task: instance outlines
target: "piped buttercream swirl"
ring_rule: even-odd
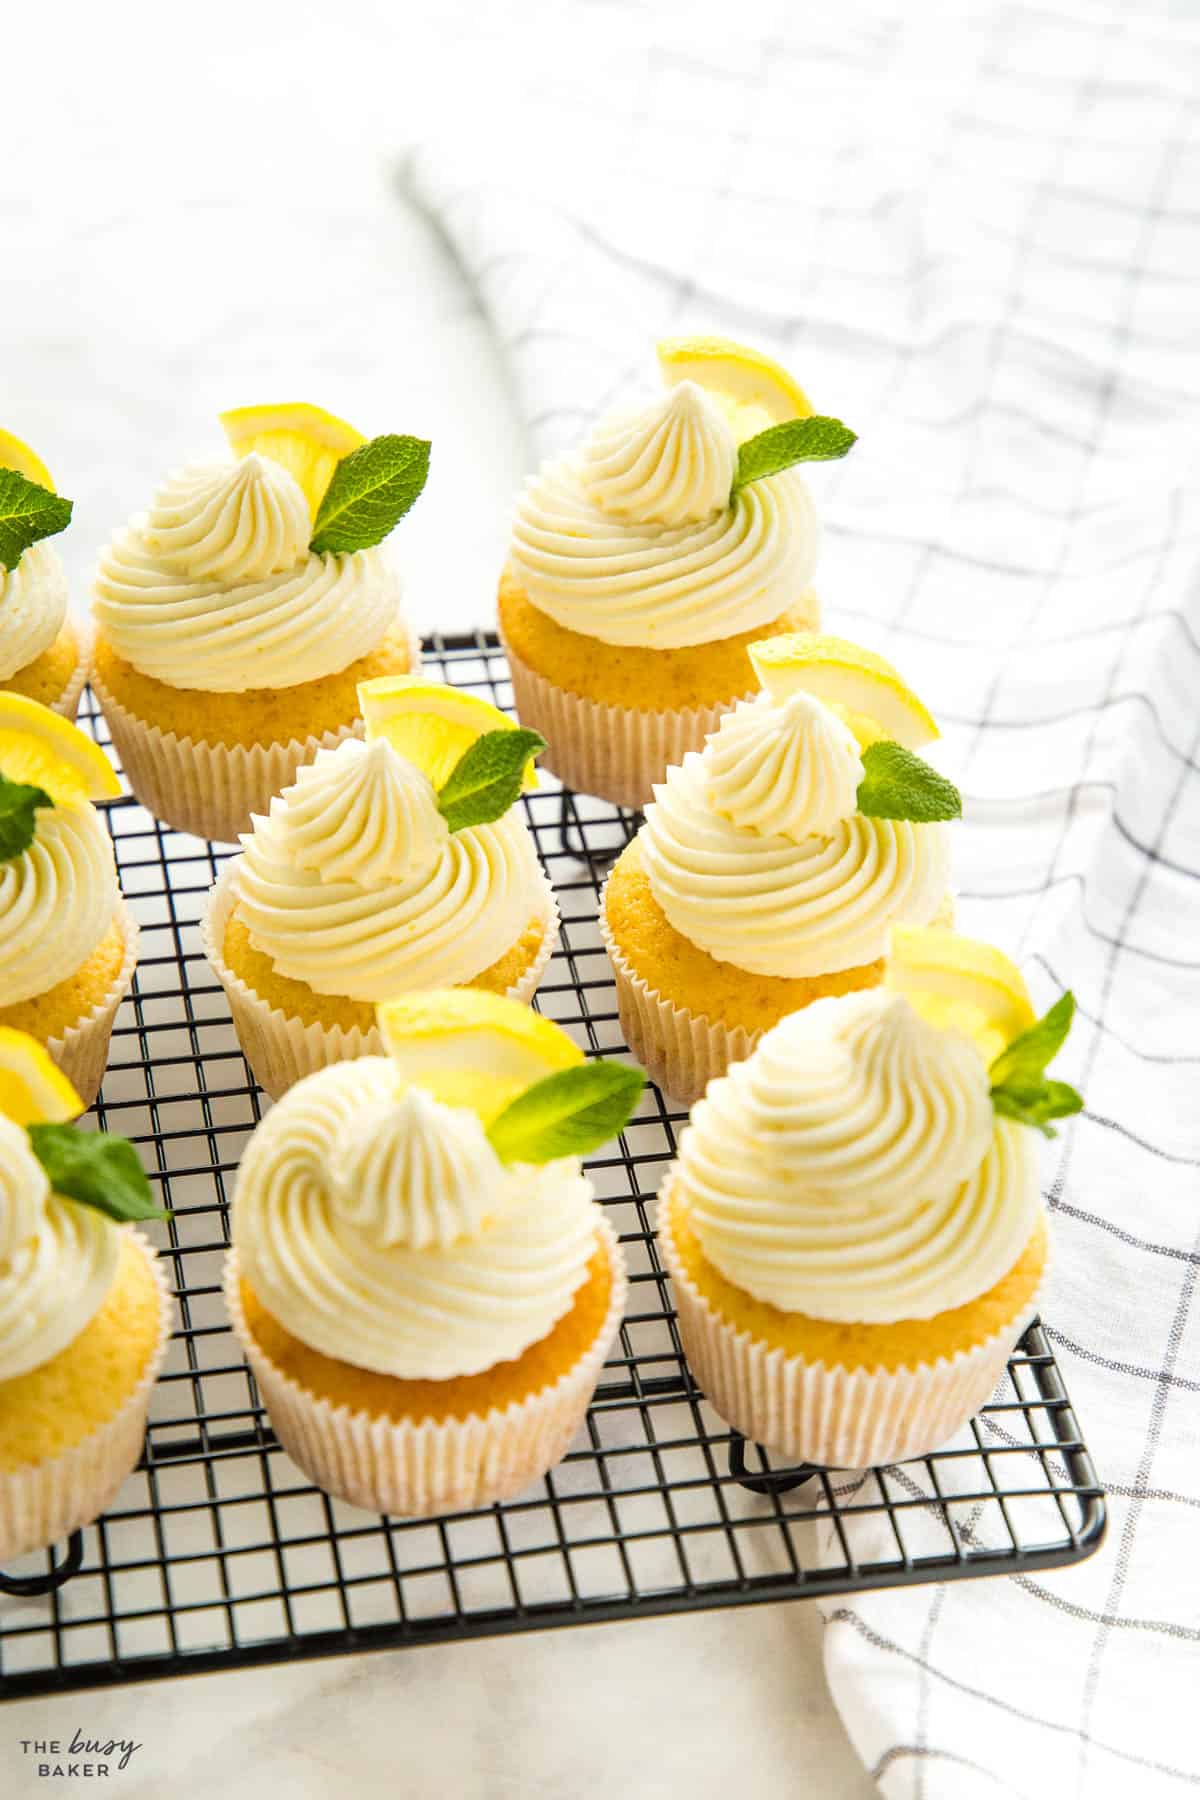
[[[739,826],[767,835],[780,835],[799,841],[815,834],[828,834],[856,811],[857,789],[865,774],[856,739],[845,723],[820,701],[802,692],[778,704],[764,698],[739,705],[725,717],[706,748],[709,800],[715,812]]]
[[[1033,1232],[1041,1204],[1030,1132],[993,1114],[983,1056],[969,1040],[923,1022],[903,996],[875,990],[815,1003],[768,1032],[750,1058],[710,1085],[683,1136],[675,1179],[704,1254],[731,1281],[764,1302],[819,1319],[870,1324],[925,1318],[976,1299],[1013,1267]]]
[[[418,1251],[434,1246],[445,1249],[461,1239],[478,1235],[488,1214],[505,1203],[505,1172],[474,1112],[442,1106],[425,1091],[414,1087],[363,1106],[332,1142],[328,1170],[333,1204],[339,1214],[384,1248],[399,1245]]]
[[[74,973],[97,946],[113,922],[119,894],[111,841],[95,809],[83,802],[36,809],[34,839],[26,850],[0,863],[0,1007],[42,994]]]
[[[613,517],[636,521],[650,519],[667,526],[701,522],[727,507],[737,464],[736,445],[728,425],[696,383],[686,381],[667,391],[651,406],[613,415],[598,426],[582,451],[581,474],[588,493],[597,506]]]
[[[294,565],[306,556],[311,527],[308,505],[300,486],[286,469],[252,453],[235,463],[194,464],[170,477],[158,491],[146,519],[142,537],[148,550],[168,569],[195,579],[208,577],[231,581],[260,579]]]
[[[433,868],[447,845],[449,830],[428,777],[378,738],[344,756],[323,757],[301,769],[288,797],[287,837],[296,867],[318,873],[324,881],[349,882],[372,891],[406,879],[419,879]]]
[[[57,638],[65,622],[68,604],[68,588],[63,565],[57,552],[48,543],[38,542],[25,550],[12,570],[0,566],[0,681],[7,681],[43,654]]]
[[[291,1089],[257,1129],[240,1164],[233,1218],[233,1239],[244,1276],[267,1309],[304,1343],[358,1366],[406,1379],[445,1379],[470,1375],[517,1356],[548,1333],[569,1308],[595,1250],[598,1212],[576,1160],[487,1170],[487,1213],[466,1202],[463,1186],[467,1166],[483,1167],[478,1142],[465,1128],[462,1113],[429,1099],[424,1106],[404,1105],[398,1072],[386,1058],[364,1058],[322,1070]],[[389,1146],[370,1162],[369,1189],[352,1216],[346,1205],[345,1147],[360,1133],[379,1144],[381,1131]],[[430,1133],[441,1139],[445,1160],[440,1164],[429,1148]],[[406,1239],[416,1231],[426,1238],[420,1248]],[[459,1223],[464,1229],[448,1242],[443,1235]],[[408,1145],[408,1133],[419,1135],[424,1147]],[[447,1186],[439,1189],[437,1168],[447,1173]]]

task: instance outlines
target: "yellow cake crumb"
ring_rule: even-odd
[[[375,1003],[318,993],[305,982],[280,974],[269,956],[253,947],[247,925],[235,905],[226,922],[222,953],[227,966],[270,1005],[305,1024],[369,1031],[375,1023]],[[504,994],[522,977],[535,960],[545,940],[546,922],[542,916],[533,917],[511,948],[486,970],[464,985]]]
[[[301,741],[352,725],[358,720],[357,683],[379,676],[403,674],[411,667],[411,644],[406,629],[395,628],[370,652],[336,674],[290,687],[233,694],[180,689],[143,674],[117,655],[103,635],[97,633],[93,665],[97,675],[114,700],[140,720],[181,737],[229,747]]]
[[[442,1380],[407,1380],[374,1372],[326,1355],[297,1339],[265,1309],[245,1279],[241,1283],[241,1299],[248,1330],[273,1363],[313,1396],[394,1422],[463,1419],[524,1400],[546,1389],[577,1364],[595,1342],[609,1309],[613,1275],[607,1251],[600,1247],[589,1262],[588,1274],[569,1310],[547,1335],[515,1358],[471,1376]]]
[[[113,1417],[137,1386],[157,1345],[160,1328],[160,1299],[147,1256],[135,1237],[125,1236],[115,1279],[103,1304],[79,1335],[54,1357],[29,1372],[0,1382],[0,1471],[56,1457],[84,1439]]]
[[[24,1031],[44,1044],[50,1039],[59,1038],[111,995],[125,957],[125,939],[120,925],[115,919],[100,942],[74,973],[41,994],[0,1008],[0,1025]]]
[[[559,625],[535,606],[507,569],[500,582],[498,604],[500,629],[508,647],[536,673],[569,692],[593,702],[641,711],[662,711],[723,705],[757,691],[759,685],[747,653],[747,646],[758,639],[781,633],[814,629],[819,623],[819,604],[810,589],[776,619],[747,632],[705,644],[675,649],[657,649],[607,644]]]
[[[756,1341],[828,1367],[894,1370],[936,1360],[982,1344],[1026,1311],[1037,1290],[1045,1268],[1048,1246],[1045,1219],[1040,1220],[1020,1257],[1007,1274],[974,1301],[923,1320],[904,1320],[885,1325],[830,1322],[788,1312],[758,1300],[726,1279],[703,1254],[678,1193],[668,1198],[671,1233],[683,1268],[712,1308],[735,1330],[748,1330]]]
[[[77,631],[71,620],[67,619],[53,642],[35,659],[16,672],[1,684],[4,690],[18,693],[53,708],[60,701],[79,665],[81,649]]]

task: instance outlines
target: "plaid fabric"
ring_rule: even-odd
[[[410,157],[409,186],[442,225],[493,324],[539,454],[571,442],[599,408],[653,381],[649,343],[666,332],[719,329],[776,351],[862,438],[852,457],[813,476],[828,531],[819,579],[829,625],[894,657],[943,722],[967,801],[957,845],[962,927],[1020,955],[1040,1006],[1072,987],[1079,1023],[1055,1072],[1084,1090],[1088,1109],[1048,1146],[1043,1166],[1056,1243],[1056,1282],[1047,1324],[1112,1503],[1103,1552],[1071,1573],[892,1593],[827,1606],[826,1673],[855,1745],[887,1796],[1173,1794],[1200,1783],[1196,1690],[1200,1208],[1200,936],[1195,883],[1200,860],[1200,609],[1194,452],[1200,430],[1200,344],[1193,286],[1200,271],[1200,17],[1050,0],[962,9],[870,3],[755,8],[634,6],[526,7],[517,36],[472,19],[476,91],[460,90],[474,130],[440,129]]]

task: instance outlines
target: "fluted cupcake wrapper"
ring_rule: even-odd
[[[129,1233],[149,1263],[160,1301],[159,1335],[141,1379],[112,1418],[95,1428],[79,1443],[52,1459],[0,1471],[0,1561],[53,1545],[103,1514],[140,1458],[151,1394],[164,1360],[174,1320],[174,1304],[160,1260],[142,1234],[129,1227]]]
[[[90,623],[82,620],[73,620],[76,632],[79,655],[77,664],[62,693],[52,704],[51,710],[73,722],[76,718],[83,690],[89,679],[91,671],[93,632]]]
[[[926,1455],[951,1439],[990,1398],[1000,1381],[1013,1348],[1037,1312],[1046,1277],[1029,1304],[1007,1324],[977,1347],[896,1370],[834,1367],[774,1348],[733,1326],[716,1311],[683,1267],[671,1228],[669,1179],[658,1197],[657,1238],[672,1281],[681,1340],[695,1379],[717,1412],[747,1438],[795,1462],[854,1469],[908,1460]]]
[[[120,705],[95,672],[91,684],[102,707],[129,786],[142,805],[171,828],[216,841],[234,841],[251,827],[251,814],[268,812],[270,799],[293,781],[298,771],[322,750],[364,733],[362,721],[301,740],[250,746],[222,746],[164,731]],[[421,668],[420,640],[412,635],[410,669],[414,674]]]
[[[627,1285],[624,1262],[611,1226],[602,1218],[597,1231],[611,1264],[612,1288],[605,1320],[588,1350],[550,1386],[524,1400],[463,1419],[393,1421],[335,1405],[308,1392],[272,1362],[248,1330],[242,1306],[236,1250],[228,1252],[223,1288],[229,1313],[280,1442],[294,1462],[322,1489],[364,1509],[411,1517],[474,1509],[516,1495],[561,1460],[582,1422],[623,1315]]]
[[[206,957],[225,990],[241,1047],[259,1085],[276,1100],[301,1078],[332,1063],[367,1055],[383,1055],[385,1049],[380,1029],[306,1023],[267,1002],[228,965],[222,952],[226,925],[237,898],[234,888],[238,858],[232,859],[222,871],[208,897],[201,921],[201,938]],[[528,1005],[540,982],[557,941],[560,919],[557,905],[548,883],[544,883],[545,927],[539,951],[518,982],[508,988],[507,997]]]
[[[698,749],[743,695],[720,705],[691,709],[644,711],[600,703],[568,692],[534,671],[505,643],[514,691],[515,707],[522,726],[538,730],[549,744],[541,763],[570,790],[598,796],[616,805],[640,809],[651,801],[653,784],[662,780],[669,765],[680,763],[686,751]]]
[[[72,1025],[61,1036],[48,1039],[46,1045],[48,1054],[77,1090],[86,1108],[96,1100],[107,1063],[113,1026],[118,1009],[132,982],[138,954],[139,928],[125,901],[120,899],[114,916],[124,939],[124,957],[108,993],[90,1012]]]

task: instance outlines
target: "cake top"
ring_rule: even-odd
[[[67,615],[68,589],[61,559],[45,540],[65,529],[72,517],[73,503],[56,493],[49,471],[33,451],[12,435],[0,429],[0,682],[7,681],[43,654],[58,637]]]
[[[713,956],[750,972],[779,977],[816,976],[870,963],[882,956],[892,923],[930,923],[946,899],[949,847],[943,823],[962,811],[958,790],[915,752],[938,731],[928,712],[888,663],[841,640],[803,632],[763,641],[749,648],[764,690],[726,715],[700,752],[690,752],[656,787],[638,840],[652,891],[674,929]]]
[[[0,1026],[0,1382],[27,1373],[59,1353],[81,1332],[104,1302],[117,1271],[122,1223],[161,1216],[136,1153],[128,1140],[106,1133],[80,1131],[71,1123],[83,1109],[79,1097],[39,1043],[22,1033]]]
[[[101,557],[95,583],[94,615],[114,650],[143,674],[182,689],[222,692],[293,686],[336,673],[373,649],[394,625],[400,601],[398,580],[378,546],[420,494],[428,471],[429,443],[395,434],[367,441],[354,428],[313,406],[247,407],[221,416],[232,454],[191,464],[167,477],[148,508],[117,533]]]
[[[320,752],[243,835],[236,880],[239,909],[254,948],[270,957],[277,971],[320,992],[370,1002],[419,988],[469,982],[510,950],[534,919],[549,913],[549,899],[532,838],[516,803],[545,741],[518,727],[490,703],[417,677],[384,677],[358,689],[368,735]]]
[[[855,437],[836,420],[818,418],[787,373],[756,352],[725,342],[723,356],[694,354],[694,346],[719,340],[677,340],[659,356],[665,389],[647,404],[624,408],[602,419],[577,451],[547,464],[528,481],[515,509],[511,546],[511,566],[531,602],[560,625],[609,644],[666,649],[706,643],[762,627],[786,611],[809,584],[816,559],[819,532],[811,496],[795,464],[846,454]],[[749,388],[755,404],[738,400]]]
[[[761,1301],[818,1319],[871,1325],[926,1318],[977,1299],[1014,1266],[1033,1232],[1042,1208],[1032,1130],[1082,1105],[1074,1089],[1048,1079],[1044,1070],[1066,1038],[1074,1005],[1068,995],[1037,1022],[1020,973],[999,952],[945,930],[897,931],[883,987],[812,1004],[767,1032],[749,1059],[709,1086],[683,1135],[673,1180],[705,1255],[724,1276]]]
[[[380,1006],[379,1023],[389,1054],[322,1069],[295,1085],[255,1131],[239,1169],[232,1234],[242,1272],[265,1307],[304,1343],[362,1367],[408,1379],[445,1379],[473,1374],[518,1355],[547,1334],[569,1309],[595,1252],[598,1212],[578,1158],[622,1129],[644,1084],[640,1072],[619,1064],[588,1061],[564,1031],[513,1001],[459,988]]]

